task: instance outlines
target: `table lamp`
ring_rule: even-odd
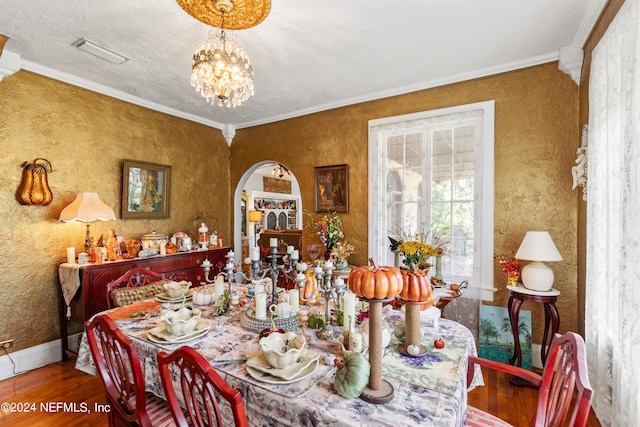
[[[262,222],[262,212],[260,211],[249,211],[248,216],[248,221],[254,223],[254,229],[255,247],[257,247],[257,224]]]
[[[552,289],[554,278],[554,272],[543,262],[561,261],[562,258],[550,235],[547,231],[528,231],[515,255],[516,259],[533,261],[523,267],[521,274],[522,281],[525,288],[536,291],[548,291]]]
[[[87,223],[84,250],[88,253],[91,249],[93,240],[90,234],[90,222],[98,220],[104,221],[115,220],[116,218],[114,211],[107,205],[101,201],[97,193],[93,192],[82,192],[77,194],[76,198],[73,202],[63,209],[58,220],[65,222],[78,221]]]

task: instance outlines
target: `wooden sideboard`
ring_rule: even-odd
[[[163,273],[170,279],[191,281],[193,286],[198,286],[205,281],[203,268],[200,266],[205,259],[209,259],[212,265],[209,277],[214,278],[216,274],[222,271],[226,263],[226,254],[231,248],[225,247],[200,251],[196,251],[144,258],[137,258],[97,264],[88,264],[81,266],[78,271],[80,286],[70,303],[71,317],[67,320],[67,309],[64,298],[60,298],[60,326],[63,360],[67,360],[69,353],[67,340],[69,320],[83,323],[95,314],[108,308],[106,287],[108,283],[118,278],[130,269],[137,268],[146,268],[154,272]]]

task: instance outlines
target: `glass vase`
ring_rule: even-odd
[[[436,270],[434,278],[439,285],[443,284],[444,283],[443,279],[442,270],[442,255],[437,255],[435,264]]]

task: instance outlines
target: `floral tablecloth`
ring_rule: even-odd
[[[383,360],[383,377],[394,387],[394,399],[388,404],[371,404],[359,399],[347,399],[337,394],[333,387],[336,369],[321,362],[313,374],[306,379],[288,384],[270,384],[258,381],[248,374],[244,362],[259,351],[257,333],[240,327],[240,318],[245,311],[237,310],[222,316],[213,316],[208,309],[203,310],[203,318],[212,324],[211,330],[203,337],[181,344],[164,345],[147,341],[147,331],[158,324],[164,309],[147,319],[120,323],[120,327],[135,344],[142,363],[147,390],[161,397],[164,395],[157,367],[156,356],[159,351],[171,352],[181,345],[189,345],[203,354],[231,386],[240,390],[251,426],[316,426],[320,425],[343,426],[367,425],[384,426],[415,425],[451,426],[464,425],[467,401],[466,374],[468,354],[477,354],[472,334],[467,328],[453,321],[442,319],[435,323],[422,322],[423,342],[429,353],[418,359],[406,357],[398,353],[395,337],[386,350]],[[299,331],[311,337],[308,348],[322,356],[331,353],[340,356],[339,343],[319,340],[313,330],[305,328]],[[83,336],[75,368],[95,374],[85,334]],[[402,313],[392,309],[385,317],[392,330],[403,321]],[[433,342],[438,336],[444,339],[446,347],[440,350],[434,348]],[[471,387],[483,384],[482,376],[478,370]]]

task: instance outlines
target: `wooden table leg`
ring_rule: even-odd
[[[542,345],[541,350],[541,356],[542,364],[545,365],[548,352],[548,347],[547,343],[549,340],[549,345],[554,335],[558,332],[559,326],[559,314],[555,302],[550,302],[548,303],[544,303],[545,317],[545,322]],[[549,334],[549,327],[551,324],[551,334]]]
[[[508,306],[509,316],[514,342],[514,352],[513,357],[509,360],[510,364],[522,367],[522,359],[521,348],[519,338],[519,331],[518,326],[519,314],[520,308],[522,304],[522,300],[515,298],[511,295],[508,302]]]

